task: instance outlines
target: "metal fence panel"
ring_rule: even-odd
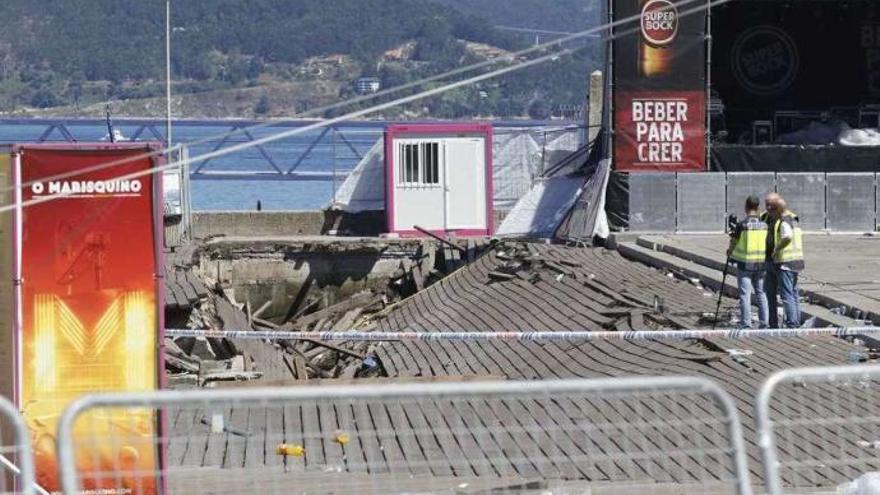
[[[733,400],[712,381],[698,378],[641,378],[512,382],[432,383],[182,391],[90,396],[78,400],[64,412],[58,431],[59,459],[65,494],[74,494],[82,486],[122,487],[135,492],[161,478],[169,493],[262,493],[387,493],[520,492],[588,493],[593,485],[624,481],[632,494],[665,488],[671,493],[751,494],[741,428]],[[144,442],[154,447],[165,446],[166,469],[135,469],[121,456],[109,455],[101,469],[77,469],[95,448],[122,445],[135,450]],[[112,438],[107,437],[106,414],[136,410],[140,416],[145,409],[163,412],[168,426],[162,439],[126,434],[133,425],[117,424]]]
[[[700,172],[702,173],[678,173],[677,205],[677,230],[683,232],[722,232],[725,227],[725,173]]]
[[[801,227],[807,231],[821,231],[825,229],[825,214],[826,210],[825,193],[825,173],[778,173],[777,178],[777,190],[785,199],[789,208],[799,215]]]
[[[827,228],[832,231],[845,232],[873,232],[876,226],[875,204],[875,173],[828,173],[827,178]]]
[[[675,230],[676,224],[676,178],[674,173],[631,173],[629,177],[630,199],[629,227],[631,231],[640,232],[671,232]]]
[[[30,437],[23,419],[14,405],[4,398],[0,396],[0,494],[15,494],[32,495],[36,492],[33,462],[33,456],[30,444]],[[47,494],[45,490],[39,489],[40,494]]]
[[[767,194],[776,190],[776,174],[772,172],[737,172],[733,173],[727,173],[727,197],[726,202],[728,215],[732,214],[743,218],[745,199],[751,195],[757,195],[762,201]]]
[[[775,373],[763,384],[756,402],[756,418],[768,493],[772,495],[787,493],[871,493],[871,491],[846,490],[844,485],[853,482],[866,474],[880,470],[880,393],[880,366],[857,365],[842,367],[793,369]],[[855,350],[850,361],[861,360],[867,352]]]

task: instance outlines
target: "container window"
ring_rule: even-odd
[[[439,186],[441,182],[440,171],[440,143],[427,141],[415,143],[400,143],[399,148],[398,184],[406,186]]]
[[[439,172],[439,143],[435,142],[421,143],[422,151],[424,155],[424,183],[428,185],[436,185],[440,183]]]
[[[401,160],[400,167],[400,174],[401,182],[405,184],[415,184],[419,183],[419,175],[420,171],[419,166],[419,149],[418,144],[400,144],[400,156]]]

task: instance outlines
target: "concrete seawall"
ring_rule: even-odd
[[[374,236],[385,232],[385,218],[384,211],[370,211],[354,214],[337,211],[310,210],[277,212],[235,211],[197,212],[193,213],[193,237],[197,239],[205,239],[218,236],[237,237],[285,237],[303,235],[324,235],[334,233],[341,235]],[[495,226],[499,225],[506,215],[507,211],[496,211]]]
[[[324,224],[324,212],[320,211],[262,212],[231,212],[203,212],[193,213],[193,237],[203,239],[222,235],[229,236],[279,236],[302,235],[321,235]]]

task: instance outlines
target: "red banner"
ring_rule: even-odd
[[[705,170],[706,80],[705,12],[681,12],[673,0],[614,0],[614,18],[619,20],[635,17],[639,23],[626,23],[615,29],[614,54],[614,168],[623,171],[660,171]]]
[[[616,139],[615,158],[618,170],[631,171],[666,171],[703,170],[705,161],[705,144],[704,127],[705,97],[703,92],[668,91],[634,92],[619,91],[615,98],[615,117]]]
[[[154,162],[148,157],[103,170],[60,179],[50,177],[145,153],[145,148],[112,150],[36,148],[25,147],[21,152],[21,171],[24,201],[52,196],[58,199],[24,208],[22,216],[22,321],[21,406],[33,433],[39,485],[50,491],[59,490],[54,440],[59,413],[74,399],[85,393],[107,391],[144,391],[158,388],[158,297],[156,271],[156,231],[154,223],[154,184],[152,175],[122,181],[115,177],[149,169]],[[78,466],[85,492],[156,494],[156,480],[138,479],[136,484],[125,474],[153,472],[158,462],[154,440],[156,424],[152,411],[106,411],[99,416],[87,414],[76,424]]]

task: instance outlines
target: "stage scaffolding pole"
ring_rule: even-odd
[[[711,74],[712,66],[712,49],[713,45],[712,32],[712,15],[711,0],[707,0],[706,17],[706,34],[705,38],[706,42],[706,101],[705,108],[706,130],[705,134],[706,152],[706,170],[710,169],[712,142],[711,109],[711,92],[712,78]]]
[[[614,0],[609,0],[606,2],[607,14],[607,20],[609,24],[606,50],[605,99],[604,118],[606,134],[605,139],[605,155],[611,162],[611,166],[614,166],[613,154],[614,140],[614,129],[613,104],[615,87],[614,78],[614,50],[613,39],[614,31],[613,27],[614,17]]]

